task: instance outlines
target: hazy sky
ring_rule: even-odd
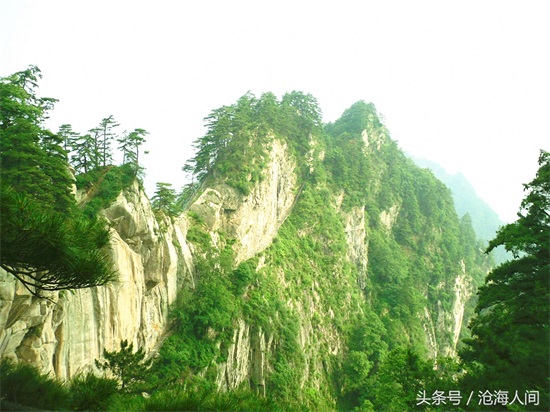
[[[280,96],[287,91],[301,90],[317,97],[326,121],[336,120],[346,108],[358,100],[373,101],[400,147],[414,155],[436,161],[451,172],[461,171],[504,220],[513,220],[523,195],[522,185],[535,177],[539,148],[550,149],[550,1],[464,1],[229,1],[106,1],[0,0],[0,76],[5,76],[34,64],[43,71],[39,95],[60,99],[51,117],[50,127],[55,131],[60,124],[71,123],[74,129],[84,133],[112,113],[124,129],[144,128],[150,132],[146,149],[146,186],[150,194],[158,181],[172,182],[178,191],[184,180],[182,166],[192,154],[191,142],[203,134],[203,119],[214,108],[233,103],[248,90],[258,95],[269,90]]]

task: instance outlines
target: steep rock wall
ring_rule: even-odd
[[[193,263],[194,246],[186,240],[189,222],[185,214],[173,220],[156,218],[144,193],[137,183],[122,193],[103,213],[112,225],[111,255],[120,280],[107,286],[73,292],[48,294],[52,301],[35,299],[10,275],[0,271],[0,356],[33,363],[45,371],[54,371],[57,376],[67,379],[90,367],[103,351],[117,349],[121,340],[126,339],[150,353],[156,348],[166,332],[168,310],[182,285],[195,286]],[[234,240],[235,262],[241,262],[257,255],[268,248],[292,210],[300,193],[295,162],[289,152],[287,144],[274,139],[263,179],[246,196],[219,181],[206,186],[189,209],[205,222],[215,243],[219,231]],[[345,339],[332,322],[336,311],[352,311],[357,309],[350,296],[343,296],[340,307],[326,303],[329,286],[321,286],[315,279],[298,293],[286,279],[284,271],[278,270],[280,297],[299,320],[298,343],[304,357],[304,368],[300,371],[302,383],[317,389],[323,388],[327,365],[326,358],[345,352]],[[222,389],[234,389],[248,380],[254,381],[257,388],[265,393],[266,380],[273,367],[271,360],[279,342],[271,335],[241,319],[236,319],[236,325],[228,349],[227,360],[217,366],[217,384]],[[366,288],[369,246],[368,219],[364,206],[356,206],[345,212],[340,209],[343,194],[335,197],[332,207],[342,220],[343,234],[347,247],[345,257],[357,270],[357,279],[344,286],[350,290]],[[436,310],[426,308],[423,318],[427,342],[432,355],[453,353],[454,347],[441,343],[439,337],[448,332],[453,334],[455,344],[462,320],[465,300],[469,297],[468,277],[464,269],[457,277],[455,288],[456,298],[452,313],[438,306]],[[399,205],[382,212],[379,219],[389,235],[399,213]],[[327,281],[341,284],[349,281],[335,276]],[[381,140],[370,140],[379,148]]]
[[[276,139],[272,141],[269,162],[264,171],[264,179],[254,187],[248,195],[243,195],[233,188],[223,184],[216,183],[206,189],[191,206],[190,210],[198,214],[207,224],[211,232],[222,231],[230,238],[234,238],[237,242],[234,247],[237,263],[252,257],[270,245],[279,228],[289,214],[296,197],[296,187],[297,177],[295,172],[296,166],[289,153],[287,145]]]
[[[119,277],[117,282],[105,286],[71,292],[50,293],[46,296],[51,300],[35,298],[11,275],[0,270],[0,356],[35,364],[44,372],[54,371],[59,378],[67,379],[92,366],[95,359],[100,357],[104,349],[115,350],[124,338],[149,352],[157,346],[166,330],[169,307],[184,283],[194,288],[193,265],[193,245],[187,242],[188,220],[184,214],[173,221],[165,218],[158,221],[145,194],[137,183],[123,191],[116,200],[103,214],[112,225],[110,254]],[[274,140],[264,179],[245,197],[227,185],[219,184],[205,190],[189,208],[207,221],[214,239],[218,230],[236,239],[235,252],[237,261],[246,260],[268,246],[291,209],[296,195],[296,182],[295,165],[288,153],[286,145]],[[241,361],[231,363],[232,357],[243,358],[239,353],[229,356],[226,380],[237,383],[244,379],[242,371],[247,366]],[[253,359],[264,356],[262,347],[269,345],[261,331],[253,338],[259,348],[259,352],[251,355]],[[241,342],[250,340],[247,333],[243,338],[244,328],[241,320],[234,338]],[[259,371],[260,382],[264,373]]]
[[[48,294],[49,300],[35,298],[9,274],[0,271],[0,356],[35,364],[44,372],[54,371],[59,378],[67,379],[90,367],[96,358],[100,357],[104,349],[113,350],[118,348],[121,340],[125,339],[148,352],[155,347],[165,330],[169,305],[174,301],[179,287],[185,282],[192,282],[192,256],[185,242],[187,223],[186,217],[176,219],[172,225],[169,221],[157,222],[146,196],[137,183],[120,194],[117,199],[103,214],[112,223],[110,254],[119,277],[117,281],[106,286],[74,291],[57,292]]]

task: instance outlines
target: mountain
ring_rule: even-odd
[[[490,264],[477,246],[476,237],[468,219],[457,217],[450,190],[429,171],[418,167],[398,148],[379,118],[374,105],[361,101],[354,104],[334,123],[323,125],[317,102],[309,95],[293,91],[279,100],[269,92],[258,98],[248,93],[232,105],[214,110],[207,120],[207,133],[196,142],[197,152],[186,168],[196,175],[196,182],[187,194],[185,211],[174,217],[153,209],[138,180],[119,188],[118,195],[99,212],[111,225],[110,257],[119,276],[118,281],[91,289],[48,293],[48,300],[34,297],[11,276],[0,270],[0,356],[29,363],[66,380],[92,368],[104,350],[115,351],[125,339],[155,358],[149,384],[173,400],[182,394],[179,388],[208,388],[231,392],[245,389],[288,408],[349,409],[363,404],[381,408],[391,395],[394,403],[412,402],[404,384],[389,391],[395,380],[387,375],[400,361],[431,372],[433,367],[419,367],[421,360],[453,355],[472,309],[472,296]],[[86,208],[100,191],[97,187],[90,191],[79,190],[81,206]]]
[[[460,217],[469,214],[472,221],[472,225],[478,237],[487,245],[495,236],[499,228],[505,224],[485,201],[478,196],[474,188],[462,173],[449,174],[443,167],[434,162],[424,159],[411,157],[418,166],[429,169],[433,172],[435,176],[448,186],[452,190],[455,207]],[[501,246],[492,252],[496,264],[502,263],[512,258]]]

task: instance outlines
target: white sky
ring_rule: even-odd
[[[43,71],[39,95],[60,99],[51,117],[51,127],[55,132],[60,124],[69,123],[82,134],[112,113],[124,129],[144,128],[150,132],[146,148],[146,187],[151,195],[157,181],[171,182],[178,191],[185,179],[181,167],[192,154],[191,142],[203,134],[203,118],[220,105],[231,104],[249,90],[258,95],[269,90],[279,96],[294,89],[310,93],[318,99],[326,121],[332,121],[357,100],[372,101],[385,118],[392,136],[406,152],[438,162],[450,172],[461,171],[504,220],[513,221],[523,195],[522,185],[535,177],[539,148],[550,150],[550,0],[446,1],[222,1],[108,1],[0,0],[0,77],[22,70],[34,63]]]

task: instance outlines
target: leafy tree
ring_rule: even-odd
[[[68,211],[74,203],[74,197],[70,190],[74,182],[74,178],[69,171],[69,166],[67,162],[67,152],[63,147],[63,137],[47,131],[41,137],[41,145],[45,156],[41,163],[41,167],[47,177],[50,188],[55,198],[56,209],[62,211]]]
[[[316,98],[310,94],[306,94],[299,91],[293,91],[284,95],[281,104],[283,107],[290,108],[299,116],[299,118],[304,120],[303,125],[310,127],[322,127],[322,114]]]
[[[433,361],[424,358],[410,348],[399,347],[390,351],[382,363],[371,388],[370,400],[365,400],[360,410],[373,410],[400,411],[417,409],[417,396],[418,392],[432,386],[435,379],[434,366]],[[375,409],[371,409],[373,405]]]
[[[63,149],[68,153],[70,152],[74,141],[79,137],[79,133],[74,131],[71,124],[62,124],[58,130],[57,135],[61,137],[63,143]]]
[[[32,65],[28,70],[16,73],[0,80],[0,151],[1,173],[0,198],[0,229],[2,248],[0,266],[23,283],[33,295],[40,296],[40,291],[49,291],[90,287],[104,284],[113,279],[114,275],[103,249],[109,241],[109,232],[103,223],[84,218],[76,207],[71,192],[72,180],[66,160],[67,154],[63,147],[63,137],[54,134],[43,127],[42,123],[47,117],[47,112],[53,107],[54,99],[37,97],[35,91],[41,70]]]
[[[122,153],[123,157],[122,162],[122,164],[126,164],[130,162],[132,149],[132,145],[129,138],[128,137],[128,132],[124,131],[121,136],[117,141],[119,144],[118,148]]]
[[[177,196],[175,191],[170,183],[158,182],[156,185],[156,190],[154,195],[152,198],[152,206],[157,210],[161,210],[168,214],[168,215],[173,216],[177,214],[177,209],[176,204]]]
[[[102,131],[101,127],[96,127],[89,130],[88,129],[88,133],[91,137],[92,149],[90,154],[90,158],[92,169],[94,169],[100,166],[102,162],[102,158],[101,137]]]
[[[259,99],[251,93],[244,94],[235,104],[218,108],[205,118],[207,132],[194,143],[196,154],[184,167],[184,171],[193,175],[202,183],[206,177],[219,178],[245,195],[249,193],[254,183],[261,181],[263,169],[268,161],[268,148],[274,136],[280,136],[289,143],[297,156],[311,156],[309,144],[312,133],[321,131],[321,114],[315,98],[310,95],[299,92],[293,92],[285,95],[279,103],[272,93],[265,93]],[[309,170],[308,164],[300,162],[300,169]]]
[[[95,364],[101,370],[111,372],[120,382],[122,390],[126,392],[132,392],[138,389],[140,383],[144,381],[146,376],[147,371],[151,365],[152,360],[145,360],[145,352],[141,347],[134,353],[133,343],[129,344],[127,340],[122,340],[120,344],[120,350],[111,352],[104,350],[103,356],[106,361],[100,361],[96,359]]]
[[[484,286],[480,287],[476,311],[477,315],[471,322],[472,339],[467,341],[468,346],[462,353],[462,357],[467,361],[474,384],[481,387],[513,391],[540,390],[540,410],[548,410],[548,366],[550,339],[548,326],[549,318],[550,232],[550,153],[541,150],[539,161],[539,169],[534,180],[524,186],[528,193],[522,202],[517,221],[502,227],[489,245],[488,252],[500,245],[513,254],[514,259],[500,265],[488,275]]]
[[[267,159],[266,147],[270,140],[269,130],[273,130],[273,125],[267,126],[268,119],[273,117],[271,113],[273,106],[272,96],[266,94],[259,100],[249,92],[238,100],[236,104],[229,106],[224,106],[213,111],[205,119],[207,126],[207,133],[195,141],[196,155],[184,166],[183,171],[194,175],[200,183],[208,176],[221,178],[229,185],[239,190],[244,194],[248,194],[254,182],[261,180],[263,167]]]
[[[70,160],[71,165],[72,165],[77,173],[87,173],[96,167],[96,162],[97,154],[94,153],[95,141],[91,134],[81,135],[75,132],[68,132],[70,131],[60,129],[60,133],[67,137],[67,145],[69,146]]]

